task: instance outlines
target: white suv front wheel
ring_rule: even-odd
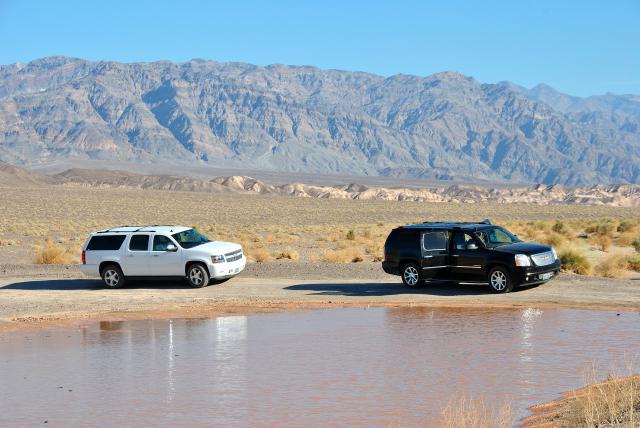
[[[203,265],[198,263],[194,263],[188,267],[186,275],[187,279],[190,286],[194,288],[200,288],[205,286],[209,284],[209,275],[206,269]]]

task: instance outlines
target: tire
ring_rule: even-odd
[[[512,291],[514,287],[513,282],[506,268],[500,267],[496,267],[491,269],[487,278],[489,285],[490,289],[495,293],[507,293]]]
[[[126,281],[123,273],[119,265],[111,264],[104,267],[101,273],[102,280],[107,288],[115,289],[124,287]]]
[[[186,277],[187,281],[190,287],[195,288],[201,288],[209,284],[209,275],[207,269],[202,264],[198,263],[194,263],[187,268]]]
[[[408,263],[402,267],[401,274],[402,280],[404,285],[410,288],[419,288],[422,284],[422,277],[419,266],[414,263]]]
[[[232,278],[226,278],[222,279],[211,279],[209,282],[209,284],[214,285],[221,284],[227,281]]]

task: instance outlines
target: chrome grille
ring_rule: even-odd
[[[227,262],[232,262],[238,260],[242,258],[242,250],[240,249],[235,251],[227,253],[224,255]]]
[[[548,251],[543,253],[535,254],[530,256],[534,263],[538,266],[544,266],[552,264],[555,262],[554,256],[552,252]]]

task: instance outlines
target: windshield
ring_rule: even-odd
[[[517,237],[505,229],[500,227],[494,227],[492,228],[486,229],[476,232],[477,236],[481,239],[485,246],[489,247],[493,247],[520,242],[521,242]]]
[[[198,232],[194,229],[190,229],[185,231],[174,234],[172,236],[178,243],[182,247],[186,249],[192,248],[211,241],[208,238]]]

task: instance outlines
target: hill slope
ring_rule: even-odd
[[[62,158],[134,160],[138,161],[200,163],[217,166],[301,172],[449,179],[477,179],[581,185],[596,183],[640,183],[640,117],[631,109],[578,111],[560,108],[546,98],[521,91],[513,85],[480,83],[471,78],[447,71],[426,77],[398,75],[387,78],[370,74],[277,65],[262,67],[247,64],[204,61],[139,63],[93,62],[63,57],[54,57],[0,67],[0,159],[15,163],[32,163]]]

